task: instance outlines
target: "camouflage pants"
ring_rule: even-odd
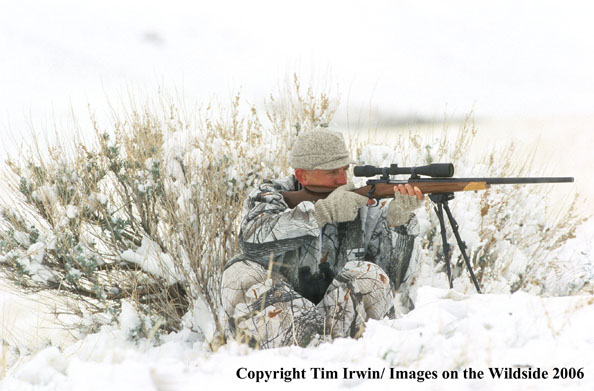
[[[275,272],[270,272],[256,262],[240,261],[229,266],[224,272],[222,282],[222,294],[223,308],[235,339],[263,348],[269,348],[293,345],[306,346],[314,340],[342,337],[360,337],[368,319],[380,319],[386,315],[392,307],[393,294],[388,276],[379,266],[369,262],[357,261],[348,262],[330,284],[321,302],[315,305],[295,291],[283,276]]]

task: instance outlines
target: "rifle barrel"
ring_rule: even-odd
[[[432,182],[439,183],[462,182],[484,182],[488,184],[521,184],[544,183],[563,183],[574,182],[574,177],[521,177],[499,178],[483,178],[479,177],[477,178],[426,178],[390,181],[390,183],[400,184],[401,183],[413,183],[417,182],[432,183]]]

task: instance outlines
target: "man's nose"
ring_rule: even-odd
[[[337,178],[337,182],[339,185],[343,185],[347,183],[347,175],[345,170],[341,170],[338,175]]]

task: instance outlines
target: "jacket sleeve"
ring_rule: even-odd
[[[314,216],[314,203],[307,201],[301,203],[291,210],[285,202],[281,192],[269,183],[264,183],[250,193],[244,205],[244,216],[241,224],[240,241],[244,254],[253,259],[270,257],[271,252],[276,257],[288,251],[293,250],[314,239],[318,236],[320,231]]]

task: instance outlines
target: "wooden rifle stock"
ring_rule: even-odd
[[[423,194],[453,193],[454,192],[484,190],[490,187],[490,185],[503,184],[526,184],[549,183],[565,183],[574,181],[574,177],[529,177],[525,178],[431,178],[425,179],[391,180],[387,181],[381,180],[370,180],[367,185],[353,190],[355,193],[375,199],[390,198],[394,197],[394,186],[400,184],[410,184],[414,187],[418,187]],[[302,202],[307,201],[316,202],[317,200],[326,198],[330,193],[332,189],[321,189],[320,192],[303,189],[298,191],[287,191],[282,193],[285,201],[290,208],[293,208]]]

